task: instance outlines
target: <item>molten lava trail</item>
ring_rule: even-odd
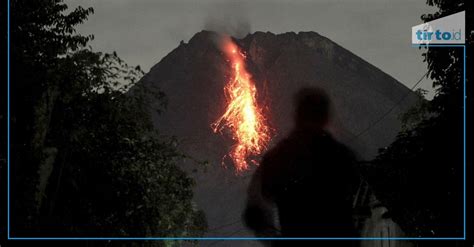
[[[245,55],[241,52],[236,44],[229,40],[224,46],[224,52],[230,63],[232,70],[231,77],[224,89],[226,97],[227,105],[225,112],[218,120],[211,125],[214,132],[221,132],[225,128],[229,129],[236,143],[232,148],[229,154],[238,172],[249,169],[249,161],[255,164],[257,163],[251,158],[260,154],[265,150],[270,138],[270,130],[267,124],[261,106],[260,108],[256,101],[257,91],[255,85],[245,67]]]

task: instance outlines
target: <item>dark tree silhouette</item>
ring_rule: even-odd
[[[92,237],[129,236],[142,237],[151,236],[168,237],[199,236],[205,229],[205,219],[192,203],[192,193],[193,180],[176,166],[176,161],[185,157],[176,150],[177,140],[161,136],[154,129],[149,114],[151,110],[164,110],[165,100],[163,93],[150,94],[137,86],[129,90],[143,74],[139,66],[131,67],[119,58],[116,53],[108,54],[93,51],[87,44],[93,39],[93,35],[85,36],[76,33],[76,26],[84,22],[94,9],[79,7],[70,11],[62,0],[11,0],[11,189],[11,222],[12,236]],[[159,103],[157,109],[147,108],[149,99]],[[165,242],[154,242],[149,244],[161,245]]]
[[[405,127],[391,145],[381,151],[375,161],[378,168],[374,170],[370,178],[377,195],[390,208],[394,218],[404,229],[410,235],[416,237],[463,237],[463,101],[463,48],[439,48],[433,47],[425,50],[423,55],[428,67],[430,78],[434,81],[433,86],[437,90],[433,100],[424,102],[415,109],[411,110],[402,118],[405,123]],[[465,10],[469,13],[473,9],[462,1],[429,0],[426,4],[439,7],[438,13],[422,15],[423,21],[428,21]],[[420,246],[459,246],[463,243],[443,242],[423,242],[416,242]],[[468,25],[466,31],[468,38],[467,43],[472,45],[472,27]],[[467,23],[472,22],[472,16],[467,15]]]

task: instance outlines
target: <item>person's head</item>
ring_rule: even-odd
[[[296,93],[295,98],[295,117],[296,127],[300,128],[323,129],[327,124],[329,120],[330,116],[330,101],[329,97],[325,91],[319,88],[313,87],[308,87],[302,89]]]

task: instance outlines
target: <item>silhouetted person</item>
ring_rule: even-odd
[[[244,215],[245,222],[255,233],[259,237],[357,237],[352,218],[352,199],[354,187],[358,185],[359,177],[354,170],[355,157],[351,151],[342,144],[338,142],[325,130],[330,114],[330,101],[328,96],[323,90],[315,88],[304,88],[296,96],[295,127],[289,136],[265,154],[251,181],[248,192],[248,203]],[[273,246],[355,246],[353,241],[305,241],[291,242],[282,240],[272,242]],[[281,229],[275,225],[274,209],[275,205]]]

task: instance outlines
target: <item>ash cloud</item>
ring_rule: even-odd
[[[206,30],[213,31],[232,36],[238,38],[242,38],[251,32],[251,27],[249,19],[247,15],[247,7],[241,2],[232,2],[223,2],[216,4],[210,9],[207,17],[204,22],[204,29]]]

